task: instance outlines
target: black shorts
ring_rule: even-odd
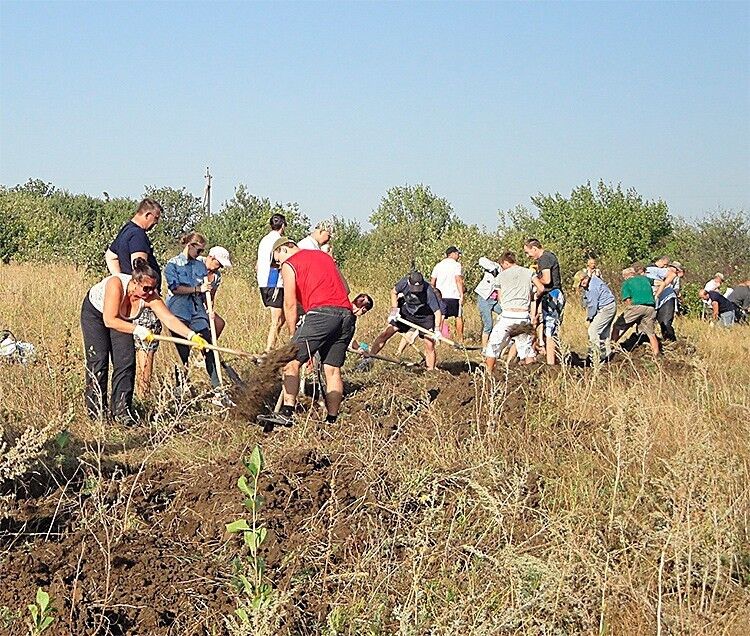
[[[319,353],[323,364],[335,367],[343,366],[347,350],[354,335],[355,327],[355,317],[351,311],[340,307],[319,307],[309,311],[301,318],[294,335],[291,341],[298,345],[297,360],[303,363],[307,362],[315,353]]]
[[[433,313],[428,316],[411,316],[403,314],[403,318],[408,321],[432,332],[435,328],[435,317]],[[413,328],[400,321],[396,321],[392,323],[400,333],[406,333]],[[424,337],[423,333],[419,331],[419,337]]]
[[[459,299],[443,298],[443,302],[445,306],[444,318],[457,317],[461,317],[461,308]]]
[[[265,307],[272,308],[282,309],[283,307],[284,292],[283,288],[277,287],[264,287],[259,289],[263,303]]]

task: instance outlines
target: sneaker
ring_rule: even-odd
[[[130,411],[126,411],[120,414],[113,415],[113,421],[118,425],[126,427],[136,427],[141,424],[140,420],[132,413]]]
[[[230,399],[228,395],[225,394],[216,395],[210,399],[210,403],[218,407],[225,408],[231,408],[237,405]]]
[[[279,413],[269,413],[271,414],[258,415],[256,419],[260,423],[273,426],[276,425],[290,427],[293,425],[293,418]]]

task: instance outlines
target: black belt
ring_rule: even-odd
[[[320,313],[325,314],[346,316],[347,315],[352,314],[352,310],[341,307],[335,306],[322,306],[320,307],[316,307],[306,312],[307,314],[316,313]]]

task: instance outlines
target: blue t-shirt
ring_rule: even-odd
[[[132,254],[138,252],[143,252],[147,254],[147,260],[149,264],[158,274],[157,287],[161,288],[161,270],[154,255],[153,247],[145,230],[130,220],[121,229],[109,247],[110,250],[118,256],[121,273],[132,274]]]

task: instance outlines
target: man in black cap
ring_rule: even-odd
[[[463,334],[464,328],[462,312],[464,293],[464,280],[462,266],[459,261],[461,257],[461,251],[453,245],[446,249],[446,257],[434,266],[432,271],[430,284],[440,293],[443,303],[444,312],[443,319],[452,317],[456,318],[456,338],[458,342],[463,341]],[[442,326],[438,324],[438,329]]]
[[[425,357],[428,370],[434,370],[436,365],[435,343],[440,339],[440,334],[436,330],[442,319],[439,301],[433,287],[427,283],[420,272],[414,271],[409,275],[399,280],[391,290],[391,311],[389,315],[387,327],[381,332],[373,342],[370,349],[372,354],[377,354],[391,337],[397,333],[407,333],[411,327],[399,321],[400,317],[433,333],[431,337],[419,332],[424,341]]]

